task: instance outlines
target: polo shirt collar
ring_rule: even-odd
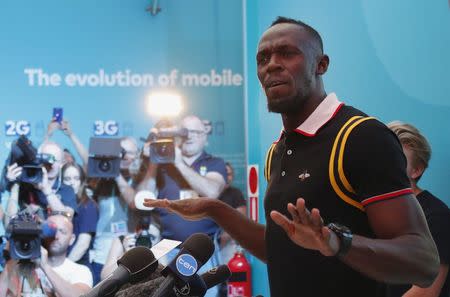
[[[317,107],[305,121],[297,127],[294,131],[301,134],[305,136],[311,137],[315,136],[318,130],[333,118],[344,104],[343,102],[339,101],[335,93],[329,93],[326,97]]]
[[[197,159],[193,162],[191,166],[192,166],[197,163],[202,161],[211,157],[212,156],[207,153],[205,152],[207,151],[203,151]]]

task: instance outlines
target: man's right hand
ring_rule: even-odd
[[[181,216],[186,219],[191,220],[199,220],[204,218],[209,217],[208,211],[214,203],[220,203],[217,199],[205,198],[193,198],[191,199],[178,200],[158,199],[157,200],[151,199],[145,199],[144,206],[151,207],[163,208],[175,213]]]
[[[15,163],[7,167],[6,179],[10,182],[15,182],[17,179],[22,173],[23,168],[17,165],[19,164]]]
[[[60,128],[60,123],[55,120],[55,118],[52,118],[52,121],[48,124],[47,131],[47,137],[51,137],[53,135],[54,131]]]
[[[52,183],[49,180],[47,171],[45,167],[42,167],[42,173],[43,173],[41,182],[37,184],[35,184],[35,188],[36,188],[43,192],[43,194],[47,196],[53,193],[52,187]]]
[[[61,123],[60,128],[63,132],[66,135],[70,137],[72,134],[72,130],[70,126],[68,121],[64,120]]]
[[[123,248],[125,252],[129,251],[130,249],[135,247],[136,245],[136,238],[135,234],[129,234],[125,236],[122,243]]]

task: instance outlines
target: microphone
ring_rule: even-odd
[[[228,266],[226,265],[221,265],[211,269],[205,273],[201,275],[201,276],[205,283],[208,289],[216,285],[226,281],[231,276],[231,272]]]
[[[155,297],[160,297],[167,296],[174,286],[175,282],[187,283],[194,278],[199,268],[210,258],[214,251],[214,245],[210,237],[205,234],[197,233],[192,235],[181,245],[181,249],[177,255],[169,264],[169,265],[162,270],[161,274],[166,277],[162,284],[152,296]]]
[[[151,250],[146,247],[139,246],[129,250],[117,261],[118,267],[114,272],[105,279],[99,283],[90,291],[86,294],[81,296],[88,297],[113,297],[123,284],[130,282],[134,283],[140,281],[147,275],[156,270],[158,263]]]
[[[173,294],[170,294],[170,297],[203,297],[208,289],[227,280],[231,276],[231,272],[227,265],[221,265],[211,269],[205,273],[200,276],[196,274],[186,283],[179,285],[175,285],[173,288]]]

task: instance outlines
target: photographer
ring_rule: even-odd
[[[183,139],[180,148],[175,147],[175,159],[174,164],[160,165],[158,169],[157,185],[159,190],[158,199],[166,198],[172,200],[194,199],[200,196],[205,197],[209,197],[217,199],[224,188],[227,174],[224,161],[205,152],[204,148],[207,142],[207,135],[205,127],[202,121],[197,116],[186,116],[181,123],[181,127],[188,131],[187,137]],[[218,231],[218,227],[211,219],[205,219],[198,221],[188,221],[175,214],[162,209],[157,209],[160,216],[162,231],[162,238],[183,241],[191,235],[198,232],[207,234],[213,239]],[[219,264],[214,262],[218,255],[215,255],[202,267],[201,272],[209,269]],[[176,254],[178,249],[174,249],[165,259],[169,262]],[[216,290],[208,290],[208,296],[214,296]]]
[[[92,275],[87,267],[74,263],[66,257],[68,247],[75,239],[72,232],[73,226],[71,222],[67,217],[60,215],[53,215],[48,218],[48,222],[56,227],[55,238],[44,240],[40,258],[32,261],[14,260],[9,260],[6,265],[5,269],[0,275],[0,297],[15,296],[51,296],[55,295],[61,297],[77,297],[88,292],[92,286]]]
[[[99,216],[92,254],[92,266],[94,277],[94,285],[100,280],[100,276],[103,266],[106,262],[109,251],[114,238],[127,234],[129,230],[133,230],[135,226],[130,226],[129,221],[130,218],[129,209],[135,209],[134,198],[136,189],[140,186],[136,182],[136,177],[139,161],[139,152],[137,144],[134,138],[130,137],[123,137],[120,142],[123,152],[123,157],[120,163],[120,175],[112,180],[100,179],[94,191],[94,196],[98,203],[99,207]]]
[[[42,170],[41,178],[37,178],[38,174],[32,173],[36,175],[33,179],[24,182],[21,178],[24,172],[24,168],[16,163],[6,166],[5,180],[10,185],[16,183],[20,183],[19,206],[21,209],[29,205],[37,205],[43,210],[42,214],[45,219],[46,211],[66,213],[73,216],[76,205],[76,199],[72,188],[62,184],[60,177],[60,172],[62,163],[63,153],[62,149],[55,142],[46,141],[39,147],[38,152],[41,156],[46,156],[46,161],[41,165],[37,165],[35,170]],[[28,141],[27,145],[34,149]],[[19,139],[18,142],[23,140]]]

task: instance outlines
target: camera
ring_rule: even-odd
[[[42,239],[54,238],[56,233],[56,227],[45,222],[41,224],[30,214],[26,210],[21,212],[11,220],[7,228],[7,237],[9,238],[10,246],[9,252],[12,259],[19,260],[31,260],[40,258],[40,248]]]
[[[87,177],[104,178],[113,178],[117,177],[120,173],[120,164],[123,153],[121,145],[121,139],[115,138],[90,138],[89,151]]]
[[[152,239],[154,239],[154,235],[153,237],[149,232],[149,228],[151,223],[151,218],[148,216],[144,217],[141,217],[138,222],[136,229],[136,236],[135,234],[136,241],[135,246],[142,246],[150,248],[152,247]]]
[[[155,164],[166,164],[173,163],[175,159],[175,137],[186,138],[188,135],[188,130],[184,128],[162,128],[158,129],[154,128],[150,133],[147,139],[147,142],[150,142],[150,161]]]
[[[55,161],[55,157],[51,155],[47,154],[38,154],[36,148],[32,144],[32,143],[27,137],[22,135],[12,144],[10,156],[10,160],[9,165],[16,163],[23,168],[22,173],[18,178],[18,181],[21,182],[33,184],[37,184],[41,182],[43,175],[42,168],[46,165],[52,165]]]

